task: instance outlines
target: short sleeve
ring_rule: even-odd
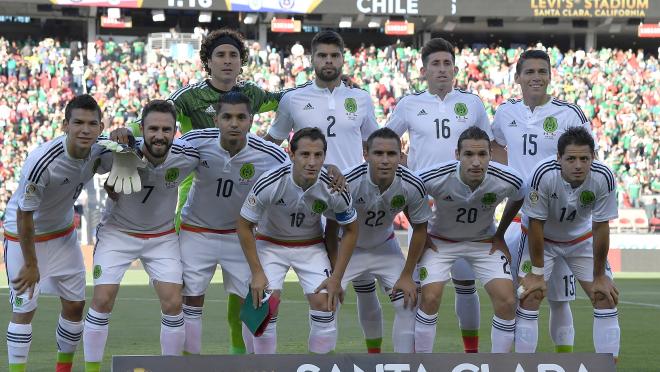
[[[409,129],[408,124],[405,119],[405,111],[404,98],[402,98],[395,107],[387,122],[385,126],[386,127],[394,131],[397,135],[402,136]]]
[[[506,138],[502,129],[503,125],[504,117],[503,119],[504,114],[502,112],[502,106],[495,112],[493,121],[491,127],[492,136],[497,143],[502,146],[506,146],[507,144]]]
[[[294,123],[291,115],[289,111],[289,104],[290,100],[285,95],[280,102],[277,112],[276,116],[268,132],[269,135],[275,139],[279,140],[283,140],[287,138],[293,127]]]
[[[548,217],[548,209],[549,205],[548,200],[548,194],[546,190],[546,182],[540,182],[539,187],[536,189],[529,187],[524,198],[524,203],[522,209],[523,213],[530,218],[546,221]]]
[[[407,206],[408,208],[408,214],[410,217],[410,222],[413,224],[418,224],[426,222],[432,217],[432,211],[430,207],[428,198],[426,195],[422,196],[418,192],[414,192]]]
[[[18,207],[24,211],[34,211],[39,209],[42,199],[44,195],[45,189],[48,184],[50,175],[50,171],[48,167],[39,171],[39,162],[35,162],[30,159],[29,163],[24,166],[21,172],[21,177],[19,187],[23,187],[23,191],[18,200]]]
[[[475,123],[476,126],[485,131],[488,135],[491,142],[494,138],[494,135],[483,102],[477,99],[475,105],[477,111],[477,115]]]
[[[328,218],[334,219],[341,225],[345,225],[355,221],[357,217],[357,211],[353,208],[350,193],[344,190],[340,193],[331,194],[331,203],[332,201],[331,211],[327,211],[324,215]],[[329,212],[333,215],[328,215]]]
[[[378,124],[376,120],[374,108],[371,98],[368,95],[365,100],[366,106],[366,115],[362,123],[360,130],[361,130],[362,140],[366,141],[371,134],[378,129]]]
[[[240,216],[254,223],[258,223],[261,217],[264,213],[266,208],[265,197],[267,193],[267,190],[263,190],[258,194],[254,193],[254,188],[249,194],[244,202],[240,212]]]

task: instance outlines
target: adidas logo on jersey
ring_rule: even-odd
[[[517,127],[517,124],[515,120],[514,120],[507,125],[510,127]]]
[[[275,205],[279,206],[283,206],[286,207],[286,204],[284,200],[282,199],[284,198],[280,198]]]
[[[69,184],[70,182],[71,181],[67,178],[65,178],[61,184],[62,185]]]
[[[308,102],[306,106],[304,106],[303,110],[312,110],[315,108],[311,105],[312,104]]]
[[[423,109],[419,111],[417,115],[418,116],[422,116],[427,115],[427,112]]]
[[[365,199],[364,201],[363,197],[359,197],[356,202],[356,204],[365,204]]]
[[[452,195],[448,195],[444,198],[442,199],[445,201],[453,202],[454,201],[452,197],[450,196]]]
[[[209,105],[206,109],[205,111],[207,114],[214,115],[216,112],[215,107],[214,109],[213,105]]]
[[[558,199],[558,198],[557,194],[553,192],[550,197],[550,198],[554,199]]]

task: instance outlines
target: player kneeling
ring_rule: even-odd
[[[470,264],[476,276],[483,284],[490,297],[494,310],[491,333],[491,352],[509,352],[514,342],[515,316],[515,300],[510,270],[510,256],[503,237],[507,227],[521,206],[524,194],[522,189],[523,181],[516,171],[506,166],[491,161],[490,141],[487,133],[476,127],[470,127],[459,136],[456,154],[458,161],[446,162],[421,171],[420,176],[429,194],[435,201],[435,211],[428,228],[430,249],[425,251],[419,264],[420,279],[422,284],[422,301],[416,316],[415,333],[415,352],[432,352],[436,333],[437,313],[445,284],[450,278],[450,270],[456,259],[463,258]],[[496,206],[507,197],[508,202],[501,222],[497,230],[493,221]]]
[[[337,330],[334,311],[338,300],[342,298],[341,280],[357,240],[357,230],[356,213],[353,207],[350,194],[346,191],[331,193],[331,181],[326,171],[322,169],[327,147],[325,137],[318,128],[305,128],[296,132],[290,142],[292,164],[284,165],[264,174],[255,184],[242,207],[237,227],[240,242],[252,274],[251,287],[253,306],[260,306],[265,289],[274,291],[273,296],[279,296],[288,270],[292,267],[298,276],[310,306],[310,320],[309,351],[315,353],[327,353],[335,349],[337,337]],[[343,226],[344,233],[336,262],[333,271],[325,248],[321,220],[322,215],[329,219],[333,219]],[[254,350],[256,354],[276,353],[276,317],[273,317],[262,336],[254,338]],[[256,238],[253,230],[256,225],[258,230]]]
[[[432,216],[423,182],[409,170],[399,164],[401,157],[401,143],[398,135],[390,129],[382,128],[372,133],[367,140],[366,157],[367,162],[348,170],[345,175],[357,213],[357,220],[360,231],[356,246],[341,284],[344,289],[355,278],[366,275],[376,277],[390,297],[395,313],[392,336],[394,351],[412,353],[414,349],[414,336],[415,312],[418,288],[412,277],[417,262],[422,252],[426,238],[427,221]],[[414,229],[407,260],[404,258],[393,230],[393,222],[396,215],[405,210]],[[336,256],[338,224],[329,219],[326,228],[326,243],[332,259]]]
[[[182,280],[182,268],[178,235],[174,228],[173,217],[176,205],[178,184],[198,166],[199,152],[184,141],[174,139],[176,128],[176,111],[169,101],[155,100],[147,104],[143,110],[142,132],[145,139],[137,141],[137,146],[147,162],[138,172],[142,188],[134,188],[130,195],[118,195],[115,200],[109,201],[101,223],[97,229],[97,239],[94,255],[94,292],[91,306],[86,317],[83,337],[86,367],[86,371],[99,371],[108,334],[108,326],[111,313],[121,280],[125,272],[134,260],[140,259],[151,279],[161,303],[162,312],[160,340],[162,355],[178,355],[182,353],[185,336],[181,294]]]
[[[591,300],[594,308],[593,339],[596,353],[610,353],[617,359],[620,343],[620,331],[616,306],[618,302],[618,291],[614,284],[606,261],[609,248],[609,221],[618,217],[615,179],[610,169],[601,162],[594,159],[594,141],[588,130],[580,127],[574,127],[566,130],[558,139],[558,154],[543,160],[536,167],[528,181],[529,191],[523,206],[523,243],[528,246],[528,255],[523,255],[519,274],[521,286],[520,307],[517,311],[518,325],[516,332],[516,352],[535,352],[538,338],[538,311],[546,289],[546,281],[551,277],[556,260],[564,260],[570,268]]]

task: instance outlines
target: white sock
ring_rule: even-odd
[[[574,344],[574,337],[575,333],[573,323],[572,312],[568,301],[552,301],[548,301],[550,308],[550,316],[549,329],[551,337],[556,347],[568,347],[572,348]]]
[[[403,292],[398,292],[392,300],[392,304],[395,310],[395,314],[393,323],[392,340],[394,352],[401,353],[414,353],[415,335],[415,317],[416,313],[415,309],[404,308]]]
[[[459,328],[462,330],[479,330],[480,324],[480,301],[474,284],[465,286],[456,284],[454,284],[456,294],[455,299],[455,310],[459,323]]]
[[[491,353],[510,353],[514,342],[514,333],[516,325],[516,321],[515,318],[511,320],[504,320],[494,315],[492,319],[491,338]]]
[[[277,338],[277,334],[276,330],[277,322],[277,316],[275,316],[270,319],[270,321],[262,335],[258,337],[254,337],[254,354],[276,354]]]
[[[254,348],[254,336],[243,322],[241,322],[242,328],[242,335],[243,339],[246,349],[246,353],[249,354],[253,354],[255,353]]]
[[[366,340],[371,340],[382,339],[383,331],[382,309],[376,291],[376,281],[354,281],[353,284],[356,294],[359,320]]]
[[[432,353],[436,333],[437,313],[430,315],[427,314],[418,308],[415,319],[414,342],[415,353]]]
[[[330,352],[335,349],[337,338],[337,331],[334,312],[330,312],[314,310],[309,309],[309,314],[310,332],[308,342],[309,352],[317,354],[325,354]]]
[[[108,326],[111,313],[101,313],[97,312],[90,307],[84,322],[83,340],[84,356],[86,362],[102,362],[105,347],[108,335]]]
[[[185,332],[184,353],[191,354],[201,354],[202,338],[202,307],[189,306],[183,303],[182,307],[185,326]]]
[[[7,329],[7,335],[6,335],[8,355],[8,360],[9,364],[23,364],[27,363],[28,355],[32,338],[32,328],[31,324],[19,324],[10,322]]]
[[[82,338],[84,326],[84,322],[82,321],[75,322],[64,319],[60,313],[56,335],[56,340],[59,352],[66,353],[74,353]]]
[[[515,347],[515,351],[518,353],[535,353],[538,341],[538,319],[539,311],[528,310],[518,307],[516,311]]]
[[[176,355],[174,356],[182,355],[185,342],[185,326],[183,312],[176,315],[171,315],[161,314],[161,327],[160,334],[161,354],[164,355]]]
[[[618,357],[620,345],[620,329],[618,321],[618,312],[616,308],[612,309],[594,309],[593,338],[594,342],[594,346],[596,353],[611,353],[615,358]]]

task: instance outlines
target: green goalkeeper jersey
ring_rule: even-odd
[[[216,88],[211,85],[210,80],[207,79],[199,83],[189,85],[181,88],[175,92],[168,98],[175,103],[177,111],[177,120],[180,124],[181,133],[185,133],[193,129],[200,129],[214,127],[213,118],[216,112],[214,108],[222,94],[227,93]],[[252,112],[257,113],[272,111],[276,110],[280,99],[285,91],[271,93],[264,90],[252,82],[239,82],[232,89],[232,91],[238,91],[250,98],[252,105]]]

